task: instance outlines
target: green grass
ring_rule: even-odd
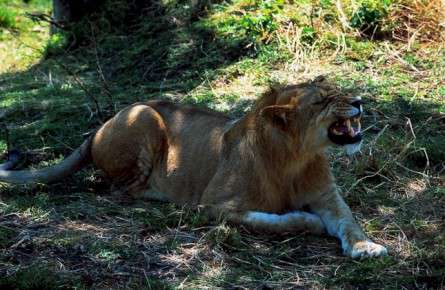
[[[363,125],[367,129],[362,153],[350,159],[336,150],[331,150],[332,164],[337,181],[356,216],[368,235],[389,247],[391,256],[382,259],[354,261],[343,257],[338,243],[334,238],[299,235],[270,236],[250,233],[244,229],[210,220],[200,212],[164,203],[135,200],[111,194],[107,179],[90,167],[54,185],[20,186],[0,184],[0,287],[7,289],[94,289],[101,288],[140,289],[261,288],[354,288],[373,289],[424,288],[439,289],[444,287],[445,231],[442,212],[445,205],[444,179],[445,141],[445,85],[445,48],[438,43],[427,45],[415,41],[411,46],[393,40],[377,41],[351,31],[341,31],[335,1],[321,1],[319,6],[311,7],[311,1],[259,1],[243,0],[190,4],[183,1],[162,1],[149,7],[142,17],[130,9],[104,9],[102,14],[91,16],[92,25],[83,23],[73,29],[79,42],[68,49],[74,39],[72,33],[49,36],[47,24],[33,22],[24,16],[25,12],[49,12],[52,1],[36,0],[28,2],[13,0],[7,9],[15,14],[15,26],[0,33],[0,123],[7,126],[10,144],[28,153],[21,166],[37,168],[56,163],[79,145],[86,136],[116,111],[136,101],[158,98],[213,108],[236,117],[242,115],[270,83],[295,83],[324,73],[343,89],[354,89],[366,101]],[[363,5],[380,4],[384,1],[359,1],[357,7],[343,6],[349,22]],[[3,127],[0,131],[0,152],[6,152],[7,143]],[[120,25],[123,16],[134,20],[129,26]],[[386,16],[382,14],[377,23],[385,23]]]
[[[48,37],[48,25],[44,23],[39,23],[33,22],[30,18],[26,17],[25,12],[32,13],[38,11],[44,13],[50,13],[51,1],[45,0],[37,0],[27,3],[21,0],[2,0],[0,3],[0,42],[5,45],[0,45],[0,73],[6,73],[9,69],[18,70],[24,69],[37,62],[42,55],[40,51],[46,44]]]
[[[1,226],[0,229],[0,246],[3,248],[11,246],[12,244],[13,239],[17,236],[17,232],[13,229],[9,227],[3,226]]]
[[[0,278],[0,287],[3,289],[18,289],[25,290],[48,289],[85,289],[85,286],[81,282],[74,278],[71,280],[55,273],[53,269],[55,268],[49,265],[41,264],[35,264],[20,270],[11,275],[5,276]]]
[[[15,28],[16,26],[16,19],[15,21],[16,14],[12,11],[10,10],[6,7],[2,5],[0,5],[0,28],[10,28],[8,29]]]

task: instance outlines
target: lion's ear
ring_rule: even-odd
[[[317,76],[313,81],[312,79],[312,83],[316,84],[323,83],[327,81],[326,77],[324,75],[321,75]]]
[[[282,106],[275,105],[271,106],[267,106],[261,110],[261,115],[265,120],[269,122],[273,125],[281,129],[286,129],[288,126],[290,122],[290,117],[292,110],[289,106]]]

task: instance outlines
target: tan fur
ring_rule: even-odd
[[[308,230],[317,233],[326,231],[342,240],[344,252],[354,257],[354,244],[370,242],[354,221],[349,209],[338,193],[325,151],[331,144],[326,133],[329,125],[350,106],[351,97],[341,95],[337,89],[320,78],[312,82],[270,90],[261,97],[251,111],[241,119],[235,122],[225,115],[211,111],[178,105],[164,101],[152,101],[135,104],[121,111],[98,130],[91,142],[91,157],[94,164],[101,169],[125,192],[137,194],[150,190],[165,199],[181,205],[195,206],[201,204],[209,206],[215,215],[224,214],[230,220],[274,232]],[[371,252],[364,249],[357,256],[373,256]],[[313,214],[303,213],[299,216],[303,208],[309,208]],[[285,215],[291,212],[298,212],[293,215]]]

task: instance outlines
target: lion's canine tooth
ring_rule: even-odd
[[[346,123],[348,130],[348,132],[351,137],[354,137],[355,133],[354,134],[354,129],[352,128],[350,119],[348,119],[347,118]]]

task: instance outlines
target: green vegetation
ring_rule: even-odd
[[[74,277],[67,278],[62,275],[55,272],[54,269],[56,267],[49,265],[38,265],[36,264],[24,269],[21,269],[12,275],[0,279],[0,288],[5,289],[18,289],[25,290],[48,289],[85,289],[85,287]]]
[[[4,6],[0,6],[0,27],[3,28],[14,28],[16,25],[15,17],[16,17],[15,13]]]
[[[32,21],[25,13],[50,13],[51,0],[0,0],[0,152],[6,152],[8,143],[28,153],[20,167],[42,167],[55,163],[69,153],[106,119],[125,106],[136,101],[158,98],[209,107],[236,116],[242,115],[270,83],[294,83],[324,74],[344,89],[352,89],[364,98],[366,113],[363,120],[366,140],[361,153],[350,158],[332,149],[332,165],[341,189],[367,234],[390,249],[390,257],[375,260],[353,261],[343,257],[337,241],[331,238],[286,234],[280,237],[249,233],[245,229],[209,220],[201,212],[163,203],[135,200],[111,194],[107,180],[91,167],[60,183],[50,185],[24,186],[0,185],[0,289],[78,289],[119,288],[125,289],[224,288],[342,288],[385,289],[444,288],[445,279],[445,231],[443,220],[445,176],[445,50],[440,9],[427,9],[427,3],[440,8],[441,1],[366,0],[274,1],[241,0],[225,1],[131,1],[145,6],[139,9],[123,0],[107,0],[110,5],[62,32],[49,36],[48,23]]]

